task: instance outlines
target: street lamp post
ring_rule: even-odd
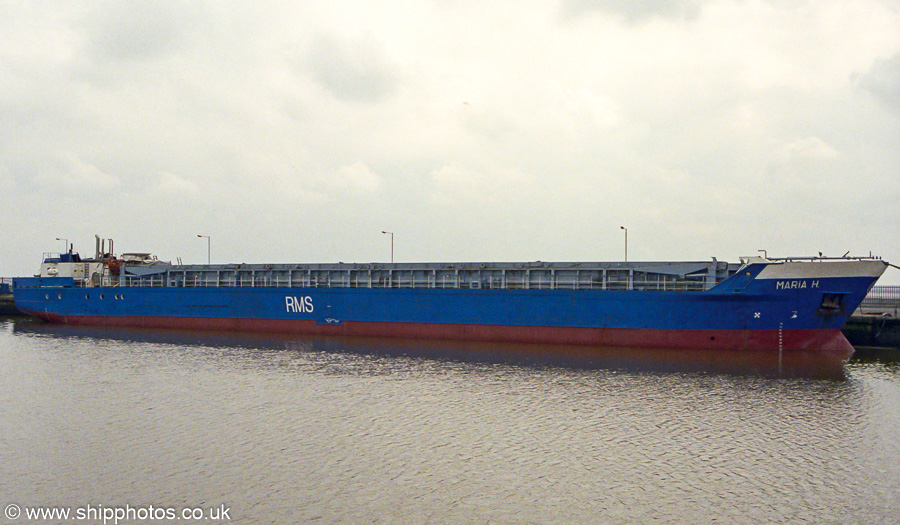
[[[624,226],[620,226],[620,229],[624,230],[625,234],[625,262],[629,261],[628,260],[628,230]]]
[[[389,234],[391,237],[391,263],[395,262],[394,261],[394,232],[382,231],[381,233],[385,234]]]
[[[207,240],[208,250],[208,266],[210,263],[210,236],[206,235],[202,235],[198,234],[197,237],[200,238],[206,238]]]
[[[66,238],[55,238],[55,240],[64,240],[64,249],[63,253],[67,253],[68,251],[68,239]]]

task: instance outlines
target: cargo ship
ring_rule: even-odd
[[[94,257],[82,258],[76,252],[44,255],[39,276],[13,279],[14,300],[21,311],[52,323],[334,335],[657,348],[750,350],[823,351],[850,354],[854,351],[840,329],[889,264],[877,257],[747,257],[736,263],[717,261],[659,262],[513,262],[272,264],[171,264],[144,253],[112,254],[112,239],[109,254],[98,244]]]

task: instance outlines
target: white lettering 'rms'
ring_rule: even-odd
[[[286,311],[290,313],[310,313],[314,311],[312,299],[310,296],[299,297],[287,296],[285,298]]]

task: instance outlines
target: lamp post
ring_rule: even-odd
[[[55,238],[55,240],[64,240],[64,249],[63,253],[67,253],[68,251],[68,239],[66,238]]]
[[[202,235],[198,234],[197,237],[200,238],[206,238],[207,240],[208,250],[208,266],[210,263],[210,236],[206,235]]]
[[[624,226],[620,226],[620,229],[624,230],[625,234],[625,262],[629,261],[628,260],[628,230]]]
[[[380,233],[385,234],[389,234],[391,237],[391,263],[395,262],[394,261],[394,232],[383,231]]]

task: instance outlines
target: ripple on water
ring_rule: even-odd
[[[521,359],[504,347],[473,347],[415,342],[244,337],[232,335],[5,325],[0,332],[0,402],[6,415],[1,429],[9,446],[0,449],[0,491],[23,504],[229,504],[234,522],[354,521],[633,522],[886,522],[898,515],[900,376],[894,367],[875,364],[851,364],[843,381],[782,378],[664,363],[644,365],[652,355],[642,354],[635,360],[604,354],[558,364],[539,352]]]

